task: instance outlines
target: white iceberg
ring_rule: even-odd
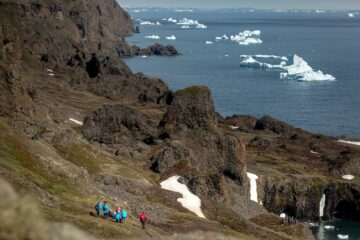
[[[213,44],[213,42],[211,41],[206,41],[206,44],[209,45]]]
[[[328,230],[333,230],[336,228],[334,226],[326,225],[323,227]]]
[[[201,210],[201,199],[189,191],[186,185],[178,182],[179,177],[181,176],[174,176],[160,183],[161,187],[162,188],[166,190],[167,190],[180,193],[183,197],[176,200],[185,208],[186,208],[197,215],[198,217],[205,218],[205,217]]]
[[[254,201],[254,202],[258,203],[257,185],[256,179],[257,181],[258,177],[258,176],[252,173],[247,172],[247,176],[250,180],[250,200]]]
[[[338,140],[338,142],[352,145],[360,146],[360,142],[349,141],[343,140]]]
[[[157,27],[158,26],[162,25],[158,20],[156,23]]]
[[[197,28],[201,29],[205,29],[208,27],[205,25],[200,23],[196,20],[185,18],[181,19],[175,24],[182,25],[191,26],[195,26]]]
[[[325,11],[323,10],[315,10],[315,12],[320,14],[321,13],[325,13]]]
[[[172,18],[167,18],[169,19],[164,19],[167,20],[169,22],[173,23],[177,23],[178,21],[177,20]]]
[[[140,21],[140,25],[151,25],[152,26],[156,24],[149,21]]]
[[[142,58],[147,58],[149,56],[145,55],[142,55]]]
[[[172,35],[165,38],[168,40],[176,40],[176,36]]]
[[[249,45],[260,44],[263,42],[260,38],[261,32],[260,30],[251,31],[247,30],[244,31],[239,33],[239,34],[230,36],[230,40],[236,42],[240,45]]]
[[[194,10],[190,9],[176,9],[173,11],[178,12],[194,12]]]
[[[215,37],[215,40],[219,41],[222,40],[229,40],[229,38],[225,33],[224,35]]]
[[[160,36],[156,35],[148,35],[150,36],[145,36],[145,38],[150,39],[160,39]]]
[[[347,13],[348,17],[353,18],[355,17],[355,14],[353,13],[348,13],[348,15]]]
[[[76,124],[81,126],[82,124],[83,126],[83,122],[75,119],[73,118],[69,118],[70,121]]]
[[[349,239],[349,235],[345,235],[339,234],[336,236],[340,239]]]
[[[355,178],[353,175],[343,175],[342,177],[343,179],[351,181],[352,180]]]
[[[246,58],[239,65],[243,67],[260,68],[267,70],[281,71],[280,76],[281,79],[289,80],[306,81],[333,81],[337,79],[329,74],[325,74],[321,71],[312,69],[305,60],[300,57],[294,54],[291,60],[286,61],[287,58],[273,55],[241,55],[241,57]],[[284,60],[277,64],[271,64],[263,62],[256,60],[256,58],[268,58],[279,59]]]
[[[181,26],[182,29],[190,29],[190,26],[186,25]]]

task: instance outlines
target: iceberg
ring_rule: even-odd
[[[189,18],[184,18],[180,20],[175,24],[189,26],[194,26],[199,29],[205,29],[208,27],[205,25],[200,23],[196,20],[188,19]]]
[[[245,45],[245,46],[249,45],[260,44],[263,42],[260,38],[261,32],[260,30],[251,31],[247,30],[244,31],[239,33],[239,34],[230,36],[230,40],[236,42],[240,45]]]
[[[315,10],[315,12],[320,14],[321,13],[325,13],[325,11],[323,10]]]
[[[326,225],[323,227],[328,230],[332,230],[336,228],[334,226]]]
[[[186,208],[197,215],[197,216],[201,218],[205,218],[205,217],[201,210],[201,202],[200,198],[189,191],[188,187],[184,184],[183,184],[177,181],[181,177],[179,176],[174,176],[160,183],[161,187],[161,188],[166,190],[180,193],[183,197],[176,200],[185,208]]]
[[[348,15],[347,13],[348,17],[353,18],[355,17],[355,14],[353,13],[348,13]]]
[[[206,44],[209,45],[213,44],[213,42],[211,41],[206,41]]]
[[[349,235],[345,235],[339,234],[336,236],[340,239],[349,239]]]
[[[178,12],[194,12],[194,10],[190,9],[176,9],[173,11]]]
[[[151,35],[149,36],[145,36],[145,38],[150,39],[160,39],[160,36],[156,35]]]
[[[156,23],[157,27],[158,26],[162,25],[158,20]]]
[[[224,35],[215,37],[215,40],[219,41],[222,40],[228,40],[229,38],[225,33]]]
[[[140,25],[151,25],[152,26],[156,24],[149,21],[140,21]]]
[[[183,29],[189,29],[191,27],[187,25],[184,25],[180,27]]]
[[[293,55],[292,59],[290,61],[287,57],[283,57],[274,55],[242,55],[239,57],[245,58],[240,64],[241,67],[259,68],[276,71],[280,71],[280,79],[286,80],[309,81],[333,81],[337,79],[329,74],[325,74],[320,70],[315,70],[303,59],[297,55]],[[283,60],[278,64],[271,64],[263,62],[258,61],[259,58],[267,58],[278,59]]]
[[[173,23],[177,23],[178,21],[177,20],[172,18],[167,18],[169,19],[164,19],[167,21]]]
[[[252,173],[247,172],[247,175],[250,180],[250,200],[254,201],[254,202],[258,203],[257,185],[256,179],[257,181],[258,177],[258,176]]]
[[[167,40],[176,40],[176,37],[173,35],[166,37]]]

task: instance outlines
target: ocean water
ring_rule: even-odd
[[[332,12],[318,13],[314,11],[308,12],[252,11],[246,10],[195,10],[191,12],[180,12],[173,9],[128,9],[135,22],[139,24],[141,32],[126,39],[131,43],[144,47],[154,43],[173,44],[183,55],[175,57],[135,57],[124,60],[134,72],[143,72],[148,75],[159,77],[166,81],[173,90],[184,88],[193,85],[207,85],[212,92],[217,111],[224,116],[236,114],[248,114],[258,116],[269,115],[310,131],[337,136],[344,135],[360,139],[360,14],[356,14],[351,19],[346,12]],[[311,81],[281,80],[279,72],[240,67],[241,55],[255,55],[257,54],[287,56],[295,54],[301,57],[313,68],[335,77],[337,81]],[[337,220],[312,228],[317,240],[328,240],[337,239],[338,234],[349,235],[349,239],[360,239],[360,222],[352,222]],[[216,41],[215,37],[225,35],[234,35],[246,30],[260,30],[262,44],[244,46],[229,40]],[[162,20],[166,18],[180,19],[185,18],[196,20],[201,24],[207,25],[207,29],[197,29],[193,26],[189,29],[184,29],[179,25]],[[141,21],[149,21],[156,25],[140,25]],[[334,230],[325,230],[324,225],[336,226]],[[153,35],[159,36],[161,39],[149,39],[144,37]],[[177,38],[174,42],[165,38],[173,35]],[[269,60],[269,63],[278,64],[275,60]],[[206,44],[206,41],[213,41],[211,45]]]
[[[129,42],[144,47],[157,42],[174,45],[183,55],[176,57],[138,57],[126,59],[126,63],[135,71],[162,78],[175,90],[194,85],[207,85],[212,91],[217,111],[224,116],[236,114],[249,114],[257,116],[269,115],[310,131],[333,135],[344,135],[360,139],[360,66],[359,62],[360,50],[360,15],[356,13],[354,18],[349,18],[346,12],[328,12],[324,13],[308,12],[287,12],[228,10],[180,12],[170,9],[146,9],[142,11],[127,9],[136,22],[143,21],[158,22],[162,25],[140,25],[141,33],[128,38]],[[304,59],[311,66],[335,77],[337,81],[321,81],[301,82],[294,80],[281,80],[278,72],[239,67],[242,54],[270,54],[284,56],[296,54]],[[216,36],[237,34],[245,30],[261,30],[262,44],[243,46],[231,41],[215,41]],[[184,18],[192,19],[206,25],[207,29],[182,29],[180,25],[161,20],[170,17],[178,20]],[[176,41],[167,40],[166,36],[176,35]],[[161,39],[146,39],[150,35],[158,35]],[[213,41],[212,45],[205,44],[206,41]]]

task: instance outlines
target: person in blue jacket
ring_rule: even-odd
[[[95,209],[98,217],[99,219],[101,215],[102,205],[100,201],[96,204]]]
[[[110,211],[110,209],[108,204],[105,200],[104,202],[103,209],[104,215],[104,219],[107,219],[109,215]]]
[[[122,223],[125,224],[125,221],[127,217],[127,213],[125,209],[122,209],[121,214],[122,219]]]
[[[119,212],[115,212],[114,217],[117,223],[121,223],[122,217],[121,218],[121,213]]]

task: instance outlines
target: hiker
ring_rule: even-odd
[[[126,219],[127,217],[127,213],[125,209],[122,209],[121,212],[122,223],[125,224]]]
[[[107,202],[105,200],[104,202],[103,208],[104,214],[104,219],[107,219],[109,215],[110,211],[110,209]]]
[[[143,212],[142,212],[139,217],[139,219],[142,225],[142,229],[145,229],[145,225],[147,218],[145,213]]]
[[[101,215],[102,205],[100,201],[98,201],[98,202],[95,207],[95,209],[98,217],[99,219]]]
[[[114,215],[114,217],[117,223],[121,223],[122,217],[121,218],[121,213],[120,212],[116,212]]]

